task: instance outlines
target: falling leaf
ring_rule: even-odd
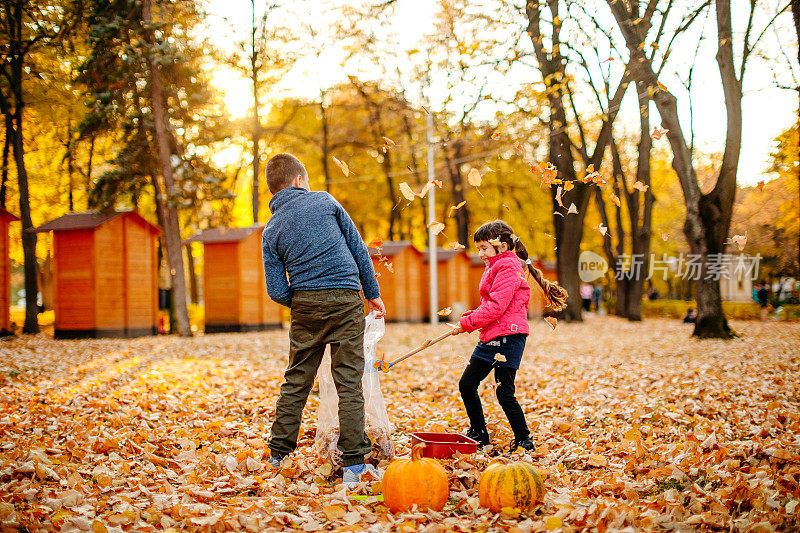
[[[466,204],[466,201],[463,201],[458,204],[450,207],[448,213],[448,217],[452,217],[454,212],[461,208],[462,207]]]
[[[571,203],[568,209],[567,214],[577,214],[578,212],[577,208],[574,203]]]
[[[382,238],[378,237],[370,241],[367,246],[371,248],[381,248],[383,243],[383,242]]]
[[[434,222],[429,223],[427,227],[433,230],[434,235],[437,235],[442,232],[445,228],[445,224],[437,221],[432,221]]]
[[[414,173],[413,169],[408,165],[407,164],[406,168],[409,172],[410,173]]]
[[[381,137],[388,147],[393,147],[395,146],[395,142],[391,139],[387,137]]]
[[[349,176],[350,172],[349,168],[348,168],[347,164],[333,156],[332,155],[332,159],[335,164],[340,168],[342,172],[346,177]]]
[[[763,191],[765,183],[763,180],[757,183],[757,187],[760,192],[764,192]]]
[[[521,152],[524,152],[524,148],[520,142],[519,141],[515,141],[514,145],[517,150]]]
[[[667,241],[669,238],[670,234],[668,233],[660,232],[662,237],[663,241]]]
[[[604,236],[607,234],[608,228],[601,223],[594,229],[596,229]]]
[[[499,353],[496,353],[494,356],[494,360],[498,362],[507,362],[507,360],[505,356]]]
[[[496,132],[491,135],[491,137],[492,139],[497,140],[501,139],[501,134],[498,132]]]
[[[745,232],[745,235],[734,235],[731,239],[732,242],[737,245],[740,251],[744,250],[747,240],[747,236]]]
[[[574,182],[572,181],[564,181],[564,192],[572,190],[574,187]]]
[[[557,319],[554,317],[544,317],[544,319],[554,330],[556,327],[557,323]]]
[[[430,111],[429,110],[426,106],[423,105],[421,106],[423,110],[426,114],[426,115],[430,115]]]
[[[561,196],[562,196],[563,189],[560,185],[557,188],[556,196],[555,194],[555,200],[561,208],[565,207],[563,205]]]
[[[621,204],[620,199],[615,193],[611,192],[609,196],[612,201],[617,207],[621,207]]]
[[[410,202],[416,198],[415,194],[411,188],[405,181],[400,184],[400,190],[403,196]]]
[[[563,219],[564,215],[564,214],[558,211],[554,211],[553,214],[556,215],[561,216]]]
[[[447,247],[451,249],[456,250],[465,249],[465,246],[460,243],[456,241],[455,241],[448,243]]]
[[[482,177],[479,170],[473,167],[470,170],[468,174],[468,180],[469,184],[475,187],[479,187],[482,181]]]
[[[452,309],[451,307],[447,307],[438,311],[438,315],[441,316],[448,316],[452,313]]]
[[[654,140],[658,140],[665,134],[669,132],[669,130],[665,128],[663,129],[659,128],[658,126],[654,126],[653,130],[651,134],[651,138]],[[663,89],[666,90],[666,88]]]
[[[635,181],[632,187],[637,190],[644,192],[649,188],[649,185],[646,185],[640,181]]]
[[[508,205],[504,203],[500,205],[502,206],[502,207],[506,209],[506,211],[510,211],[510,209]]]
[[[496,247],[500,247],[502,243],[499,238],[488,239],[489,244]]]

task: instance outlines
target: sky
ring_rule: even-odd
[[[749,62],[744,86],[743,111],[743,135],[738,180],[741,185],[752,185],[775,176],[766,173],[775,138],[797,120],[798,95],[795,91],[777,88],[770,65],[754,54]],[[726,128],[725,105],[714,51],[710,47],[702,52],[696,68],[692,94],[696,147],[703,152],[719,152],[723,151]],[[361,64],[342,69],[343,50],[335,46],[326,48],[320,57],[298,61],[281,82],[281,87],[294,96],[313,98],[321,88],[345,81],[349,74],[370,77],[370,66]],[[207,0],[208,25],[203,31],[214,44],[228,50],[235,40],[245,38],[250,27],[251,5],[250,0]],[[438,7],[437,0],[396,0],[392,25],[397,50],[421,48],[426,33],[433,30],[433,19]],[[229,71],[220,71],[214,78],[214,84],[224,95],[224,100],[233,116],[245,116],[251,103],[248,82]],[[765,37],[767,55],[797,58],[796,38],[791,30],[791,15],[787,12],[778,26],[782,31],[769,32]],[[287,12],[325,31],[327,20],[317,1],[295,0]],[[680,79],[665,70],[664,82],[681,102],[681,120],[684,131],[688,131],[690,120],[687,92],[682,88]],[[634,98],[628,96],[628,106],[617,119],[620,127],[631,130],[638,129],[638,115]],[[676,66],[690,61],[695,49],[678,47],[671,60]],[[745,11],[741,0],[734,0],[734,26]],[[436,93],[435,82],[431,98],[434,106],[445,97]],[[497,82],[512,87],[524,80],[504,79]],[[657,110],[652,105],[651,121],[658,122]],[[791,77],[787,71],[781,81],[790,86]],[[337,0],[328,0],[327,5],[347,3]],[[714,31],[713,18],[709,27]]]

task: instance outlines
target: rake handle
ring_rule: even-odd
[[[432,340],[426,340],[422,345],[399,357],[390,363],[389,362],[390,368],[395,365],[423,350],[443,340],[448,337],[453,335],[453,331],[449,331]]]

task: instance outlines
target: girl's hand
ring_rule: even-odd
[[[451,335],[455,335],[453,336],[463,333],[465,331],[461,325],[457,325],[459,326],[454,327],[451,333]]]

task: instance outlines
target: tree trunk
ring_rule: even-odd
[[[95,136],[93,133],[90,139],[90,143],[88,155],[86,175],[85,188],[86,194],[88,200],[92,185],[92,174],[93,160],[95,145]]]
[[[164,195],[156,193],[156,202],[161,205],[164,224],[163,233],[172,282],[173,294],[176,310],[177,328],[180,336],[192,336],[188,314],[186,287],[178,212],[170,200],[170,196],[175,190],[167,121],[163,87],[160,70],[151,51],[148,60],[150,71],[148,83],[151,95],[153,119],[155,127],[155,133],[162,176],[164,180]],[[152,21],[150,0],[143,0],[143,16],[145,24],[149,26]],[[157,182],[155,175],[153,181]]]
[[[636,85],[640,111],[640,139],[638,150],[636,180],[647,186],[646,190],[642,192],[636,190],[630,195],[632,200],[629,205],[631,227],[632,257],[642,256],[641,275],[635,276],[628,285],[628,313],[627,318],[632,321],[642,321],[642,297],[644,293],[645,274],[649,271],[652,210],[653,198],[651,185],[651,163],[652,139],[650,135],[649,104],[649,98],[645,83],[637,82]],[[643,203],[641,217],[639,216],[640,204],[639,194],[643,195]]]
[[[791,8],[793,16],[796,32],[798,44],[798,62],[800,62],[800,0],[791,0]],[[800,159],[800,86],[797,87],[798,97],[798,159]],[[800,278],[800,217],[798,217],[798,249],[797,262],[798,268],[796,275]],[[800,170],[797,177],[798,179],[798,198],[800,201]]]
[[[23,114],[23,105],[20,86],[15,111],[15,122],[13,144],[13,150],[18,179],[20,216],[22,227],[22,237],[26,302],[26,313],[22,333],[34,334],[39,332],[38,315],[38,288],[36,250],[37,234],[28,230],[33,228],[31,216],[27,172],[24,160],[24,150],[22,124]]]
[[[251,71],[253,87],[253,130],[252,134],[253,150],[253,172],[252,195],[253,224],[258,225],[259,205],[260,150],[261,130],[259,115],[258,72],[258,51],[256,48],[256,35],[257,31],[256,20],[256,4],[255,0],[251,0],[252,8],[251,55]],[[188,249],[189,257],[192,257]]]
[[[463,156],[463,143],[460,139],[452,142],[453,150],[453,157],[451,158],[445,148],[444,152],[447,158],[447,163],[451,184],[451,192],[453,205],[457,205],[464,201],[464,183],[463,176],[461,172],[460,162]],[[458,242],[466,246],[469,242],[470,237],[469,224],[469,208],[466,204],[454,213],[454,218],[456,219],[457,231],[457,238]]]
[[[4,121],[5,129],[5,133],[2,157],[2,176],[0,179],[0,207],[6,208],[7,187],[8,177],[9,157],[13,128],[11,124],[11,117],[7,114]]]
[[[726,100],[728,127],[723,165],[714,190],[706,196],[702,194],[687,142],[678,118],[677,98],[659,82],[650,61],[645,54],[642,37],[625,5],[614,0],[606,0],[619,26],[631,56],[630,68],[634,77],[653,91],[652,98],[658,109],[673,152],[673,167],[680,181],[686,208],[686,218],[683,230],[689,244],[691,253],[701,258],[702,266],[697,284],[698,316],[693,335],[702,338],[730,338],[736,335],[729,327],[723,313],[718,279],[705,280],[710,254],[722,252],[731,219],[741,137],[741,86],[734,73],[729,1],[717,0],[718,50],[717,58]]]
[[[74,171],[73,156],[72,149],[73,151],[73,143],[71,125],[71,116],[68,120],[66,134],[67,132],[66,151],[67,172],[68,184],[68,206],[69,212],[74,212],[74,192],[73,175]]]
[[[331,189],[331,180],[329,164],[329,157],[330,151],[328,118],[324,101],[325,97],[325,93],[323,92],[320,97],[320,106],[322,133],[321,164],[325,181],[325,190],[330,193]]]
[[[198,283],[195,263],[192,251],[191,243],[185,243],[184,245],[186,253],[188,275],[190,284],[189,291],[191,303],[196,304],[199,302],[199,296]]]

